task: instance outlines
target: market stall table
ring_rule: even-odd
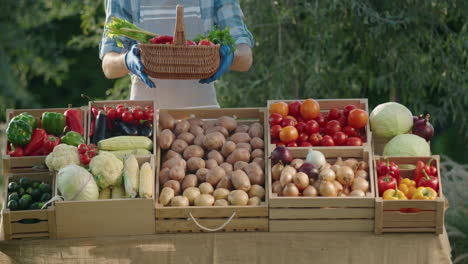
[[[91,239],[59,240],[38,240],[0,241],[0,248],[1,252],[0,263],[7,263],[18,262],[25,263],[209,263],[317,263],[427,263],[450,263],[450,247],[447,234],[438,235],[430,234],[395,234],[375,235],[371,233],[353,232],[296,232],[262,233],[248,232],[246,233],[205,233],[161,234],[146,236],[114,237]]]

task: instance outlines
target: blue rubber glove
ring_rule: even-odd
[[[140,59],[140,50],[138,46],[138,44],[134,44],[126,54],[125,57],[125,64],[128,70],[134,74],[144,83],[149,87],[152,88],[156,88],[155,84],[153,83],[144,71],[143,72],[144,67]]]
[[[214,75],[207,79],[204,79],[200,80],[200,83],[205,84],[210,83],[220,78],[223,74],[229,70],[233,62],[234,57],[234,53],[229,46],[223,45],[221,45],[220,50],[220,54],[221,58],[220,65],[217,72]]]

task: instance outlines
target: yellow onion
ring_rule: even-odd
[[[367,180],[369,176],[367,172],[368,171],[363,170],[359,169],[361,170],[357,170],[355,174],[355,177],[358,178],[362,178]]]
[[[293,181],[295,185],[296,185],[299,190],[300,191],[304,190],[308,185],[309,187],[309,180],[308,175],[302,172],[297,172],[293,177]]]
[[[319,192],[321,196],[326,196],[330,197],[337,196],[337,190],[335,186],[332,182],[328,181],[322,181],[320,185]]]
[[[330,169],[325,169],[321,171],[319,175],[319,179],[323,181],[331,181],[335,180],[336,176],[334,171]]]
[[[339,168],[336,174],[336,177],[339,182],[344,185],[349,186],[353,183],[354,177],[354,172],[351,167],[347,166],[343,166]]]
[[[360,190],[364,192],[365,193],[369,188],[369,183],[366,179],[358,177],[356,178],[355,178],[353,183],[352,185],[352,189],[353,191],[358,190]]]
[[[316,196],[318,195],[318,191],[317,190],[314,186],[310,186],[310,185],[306,187],[303,192],[303,196],[312,197]]]
[[[279,180],[281,175],[281,173],[284,168],[285,167],[281,164],[283,163],[277,163],[279,164],[275,164],[272,168],[271,171],[272,179],[275,180]]]
[[[299,196],[299,191],[295,184],[293,183],[288,183],[284,188],[282,192],[282,195],[285,196]]]

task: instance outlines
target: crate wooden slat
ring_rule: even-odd
[[[370,189],[365,197],[285,197],[272,193],[271,186],[268,191],[270,208],[269,216],[270,220],[270,232],[312,231],[316,232],[329,231],[350,231],[371,232],[374,230],[375,206],[375,190],[372,165],[372,154],[369,148],[322,148],[318,150],[326,156],[328,162],[334,162],[337,157],[348,158],[355,158],[368,162],[369,166],[369,183]],[[310,148],[289,148],[294,158],[305,158]],[[271,169],[268,169],[267,180],[271,185]],[[267,163],[268,168],[271,168],[271,163],[269,159]]]
[[[12,211],[6,208],[8,199],[8,191],[7,187],[9,182],[13,179],[18,180],[22,177],[26,177],[31,179],[45,182],[54,185],[53,175],[48,172],[39,172],[37,173],[10,173],[5,175],[4,196],[5,194],[4,204],[4,208],[2,213],[3,221],[4,236],[5,240],[20,239],[25,239],[43,237],[54,239],[56,238],[55,213],[55,209],[52,205],[45,209],[39,210],[24,210]],[[23,223],[20,221],[34,219],[37,223]]]
[[[5,175],[10,172],[19,173],[38,172],[49,171],[45,166],[45,160],[46,156],[36,156],[14,157],[7,155],[7,138],[5,135],[2,140],[3,140],[2,156],[3,168],[3,174]],[[6,123],[8,124],[11,119],[15,116],[23,112],[27,112],[36,118],[37,123],[39,128],[40,121],[42,116],[42,113],[47,112],[52,112],[63,113],[69,108],[45,108],[43,109],[7,109],[6,116]],[[87,111],[86,107],[74,107],[74,109],[80,109],[82,113],[83,120],[84,136],[86,139],[87,133]]]
[[[154,199],[135,198],[133,199],[109,199],[89,201],[59,201],[55,202],[57,239],[67,238],[98,237],[111,236],[136,235],[144,235],[153,234],[155,231]],[[150,162],[155,172],[154,162],[154,156],[148,157],[138,157],[137,159],[140,166],[145,162]]]
[[[258,231],[268,231],[268,194],[267,192],[269,184],[266,179],[266,169],[265,172],[265,201],[258,206],[221,206],[201,207],[197,206],[181,207],[166,207],[156,202],[156,233],[163,233],[192,232],[206,232],[190,220],[190,214],[203,226],[214,229],[226,223],[229,218],[235,213],[234,218],[219,232]],[[259,122],[264,125],[264,139],[266,143],[266,129],[265,125],[266,115],[266,110],[263,108],[226,108],[222,109],[204,109],[176,110],[165,110],[177,120],[195,117],[202,119],[215,119],[222,116],[230,116],[238,119],[238,124],[245,123]],[[156,179],[156,197],[159,197],[160,186],[159,179],[159,170]],[[267,152],[266,150],[267,146],[265,144],[265,158]]]
[[[438,198],[435,200],[399,200],[393,201],[383,200],[380,196],[378,190],[376,190],[377,198],[376,197],[375,216],[376,220],[375,229],[376,234],[396,232],[405,233],[418,232],[442,234],[444,229],[444,217],[446,206],[446,200],[443,194],[440,172],[440,157],[436,155],[429,157],[389,157],[389,160],[398,164],[411,164],[416,165],[417,161],[422,161],[426,163],[432,158],[435,160],[431,163],[436,165],[438,174],[439,184]],[[413,179],[414,170],[401,170],[400,175],[404,178],[408,178]],[[374,173],[375,181],[377,181],[376,165],[381,161],[386,160],[380,156],[374,156]],[[411,210],[415,212],[402,212],[401,209],[406,209],[408,208],[415,208],[420,210]]]

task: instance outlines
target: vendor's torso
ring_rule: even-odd
[[[136,76],[132,75],[132,79],[131,100],[149,100],[154,99],[156,107],[165,109],[176,108],[208,108],[219,107],[217,102],[215,89],[213,84],[200,84],[198,80],[166,80],[150,78],[156,84],[157,88],[150,88],[140,81]],[[204,28],[201,16],[200,4],[200,0],[141,0],[140,5],[140,20],[136,25],[151,32],[161,35],[173,35],[176,16],[176,5],[180,4],[184,6],[184,15],[186,35],[186,39],[192,39],[196,38],[198,34],[204,34],[211,29]]]

